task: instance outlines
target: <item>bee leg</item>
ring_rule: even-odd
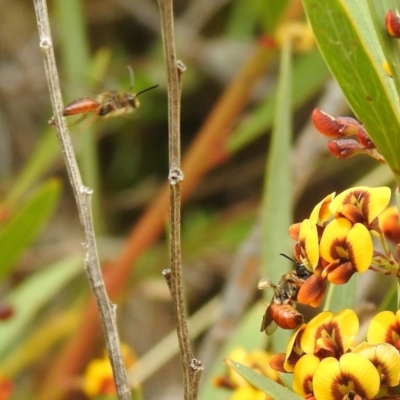
[[[79,132],[85,129],[89,126],[97,119],[98,116],[95,112],[85,123],[81,125],[77,131]],[[75,120],[71,126],[80,124],[81,123],[87,118],[89,114],[86,114],[84,115],[76,121]]]

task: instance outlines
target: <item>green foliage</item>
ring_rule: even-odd
[[[38,311],[52,300],[69,281],[82,271],[82,258],[79,256],[75,256],[62,260],[37,272],[19,286],[4,300],[13,307],[15,315],[11,318],[0,323],[1,330],[0,355],[2,357],[12,350],[13,346],[17,344],[21,337],[29,332],[28,326],[37,318]]]
[[[234,370],[248,381],[255,387],[262,391],[262,392],[275,399],[297,400],[302,398],[291,391],[279,384],[265,377],[251,369],[243,365],[233,361],[229,360],[228,363]]]
[[[61,186],[59,181],[54,179],[45,183],[40,187],[36,191],[19,211],[16,212],[3,226],[0,230],[0,247],[2,250],[2,255],[0,258],[0,279],[4,279],[10,272],[18,259],[37,236],[49,219],[58,203],[60,196],[60,192]]]
[[[398,102],[398,97],[393,82],[385,73],[382,66],[385,59],[377,32],[384,30],[384,18],[377,22],[378,26],[376,30],[372,18],[372,14],[368,6],[368,2],[340,1],[331,1],[327,3],[323,3],[317,0],[304,0],[303,2],[322,54],[327,64],[343,91],[349,104],[359,120],[363,122],[367,131],[392,170],[398,181],[400,181],[400,160],[398,156],[400,149],[400,108]],[[383,2],[373,2],[380,3],[383,7]]]

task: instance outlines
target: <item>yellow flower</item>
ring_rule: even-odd
[[[385,311],[381,312],[374,316],[369,325],[367,333],[367,339],[368,343],[376,344],[383,343],[388,343],[400,350],[400,310],[398,310],[396,314],[390,311]]]
[[[313,387],[314,395],[317,400],[335,400],[347,398],[354,398],[358,395],[361,399],[372,399],[378,393],[380,382],[379,373],[372,363],[368,359],[358,354],[348,353],[341,356],[340,360],[330,357],[323,359],[318,366],[313,377]]]
[[[112,369],[109,360],[105,358],[101,359],[96,359],[91,361],[88,366],[86,370],[84,375],[84,379],[83,390],[86,396],[90,398],[106,394],[111,394],[116,393],[116,391],[113,379]]]
[[[379,372],[381,381],[381,389],[383,385],[390,387],[393,387],[399,385],[400,379],[400,355],[397,349],[393,346],[387,343],[381,343],[376,345],[364,342],[352,350],[352,353],[360,354],[370,360]]]
[[[349,189],[336,196],[330,204],[329,209],[336,218],[344,217],[351,221],[354,224],[358,222],[364,224],[368,227],[373,223],[375,219],[388,205],[390,201],[391,193],[390,189],[386,187],[370,188],[365,186],[362,186]]]
[[[297,362],[293,372],[293,388],[294,392],[305,398],[308,394],[309,395],[313,393],[313,377],[317,368],[320,363],[320,359],[313,355],[308,354],[305,355]]]
[[[305,219],[301,224],[299,234],[298,242],[296,248],[296,258],[304,265],[307,270],[312,271],[317,267],[319,258],[318,233],[316,224],[311,222],[309,219]]]
[[[338,218],[333,220],[328,224],[323,233],[320,244],[320,252],[321,256],[328,264],[324,269],[323,276],[327,276],[329,281],[336,284],[342,284],[347,282],[355,272],[364,273],[370,266],[372,261],[373,251],[373,243],[368,229],[361,223],[352,224],[352,222],[345,218]]]
[[[336,315],[328,311],[320,313],[307,324],[301,338],[301,347],[306,354],[313,354],[319,357],[325,357],[330,356],[338,358],[346,352],[352,345],[359,328],[359,324],[358,319],[354,311],[349,309],[344,309]]]
[[[116,393],[113,376],[112,368],[109,359],[105,353],[104,357],[92,360],[88,365],[85,371],[83,379],[83,391],[87,397],[91,398],[97,396]],[[121,351],[125,366],[129,367],[135,363],[136,358],[131,349],[125,344],[121,344]]]

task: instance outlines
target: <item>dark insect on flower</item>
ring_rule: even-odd
[[[282,253],[281,255],[296,263],[296,269],[283,275],[277,285],[268,280],[261,280],[258,286],[259,289],[270,287],[274,289],[274,295],[264,315],[260,331],[264,331],[268,334],[272,334],[278,326],[284,329],[294,329],[301,325],[304,321],[303,317],[294,307],[298,293],[305,280],[309,278],[312,274],[304,265],[293,260]]]

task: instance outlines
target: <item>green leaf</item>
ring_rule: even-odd
[[[11,270],[17,260],[25,250],[33,241],[50,218],[59,200],[61,187],[59,180],[52,179],[41,186],[28,201],[3,227],[0,232],[0,246],[1,250],[0,265],[0,280],[4,278]]]
[[[288,230],[292,220],[292,187],[290,165],[290,155],[292,131],[291,118],[292,114],[291,91],[292,74],[291,67],[291,46],[287,40],[282,47],[282,51],[274,123],[267,163],[262,209],[262,230],[263,234],[262,253],[262,275],[277,284],[281,277],[288,269],[282,266],[287,265],[280,253],[290,254],[292,246],[289,237]],[[286,344],[290,337],[291,332],[282,330],[279,335],[274,337],[274,343],[273,347],[275,351],[284,351]],[[270,298],[271,294],[269,290],[264,290],[264,296]]]
[[[239,363],[227,359],[227,364],[230,366],[240,375],[255,387],[274,399],[279,400],[283,399],[288,400],[298,400],[302,398],[289,390],[283,386],[272,380]]]
[[[343,285],[336,285],[330,284],[328,290],[326,298],[324,305],[324,310],[328,310],[337,313],[342,310],[348,308],[354,308],[359,278],[358,274],[354,274],[350,281]]]
[[[388,11],[391,10],[395,12],[398,1],[394,0],[383,0],[379,1],[371,0],[367,1],[369,8],[373,23],[385,57],[389,64],[393,76],[393,80],[398,93],[400,93],[400,60],[399,41],[389,36],[385,28],[384,22]]]
[[[25,333],[27,333],[27,325],[34,320],[38,311],[52,298],[57,294],[65,284],[83,270],[82,263],[82,257],[76,256],[63,260],[35,274],[19,286],[5,299],[5,303],[11,305],[16,312],[10,319],[0,322],[1,339],[0,344],[0,356],[11,350],[11,346]]]
[[[400,110],[394,85],[390,78],[384,73],[382,65],[385,58],[371,16],[367,1],[333,0],[324,3],[319,0],[302,0],[320,49],[330,70],[337,80],[349,104],[359,120],[363,122],[367,131],[392,170],[398,181],[400,181],[400,159],[398,155],[400,151]],[[380,21],[380,30],[384,29],[384,21]]]

